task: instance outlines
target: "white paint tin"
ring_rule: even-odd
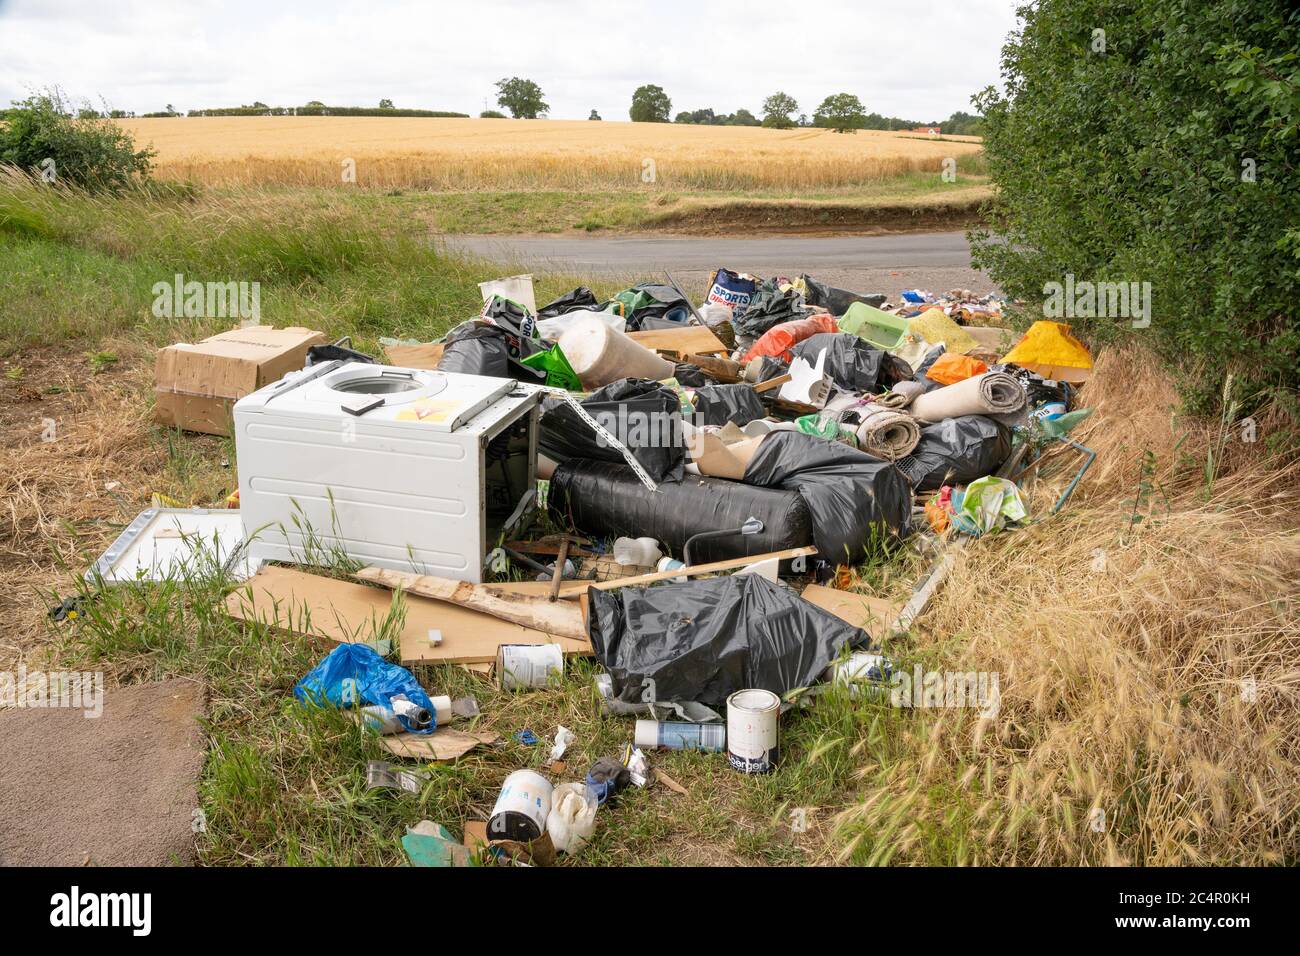
[[[510,774],[505,780],[488,822],[487,832],[491,840],[503,839],[527,842],[540,838],[546,827],[546,821],[551,809],[553,786],[544,776],[532,770],[519,770]]]
[[[563,674],[563,650],[560,644],[541,644],[535,645],[507,644],[499,646],[496,666],[498,686],[504,690],[543,688],[551,684],[551,674],[558,680]]]
[[[759,689],[749,689],[735,692],[727,699],[727,747],[729,764],[741,773],[769,773],[778,761],[778,721],[780,709],[780,698],[772,692]]]

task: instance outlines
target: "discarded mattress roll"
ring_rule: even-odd
[[[1001,372],[989,372],[917,396],[908,408],[912,415],[923,422],[937,422],[947,419],[970,415],[1007,414],[1016,412],[1026,404],[1025,391],[1014,377]]]
[[[646,587],[626,587],[607,591],[589,590],[588,632],[594,652],[610,673],[614,699],[632,703],[643,701],[645,687],[653,685],[656,702],[689,701],[720,709],[732,693],[750,688],[766,690],[779,695],[816,683],[845,647],[867,646],[870,635],[759,575],[745,574]]]
[[[871,405],[859,413],[861,421],[856,430],[856,435],[859,449],[878,458],[895,460],[910,454],[919,442],[921,433],[919,424],[907,413],[875,405]]]
[[[755,487],[724,479],[686,475],[680,483],[661,483],[657,492],[650,495],[627,467],[610,463],[573,460],[559,466],[552,477],[548,495],[548,507],[555,518],[585,533],[603,537],[653,537],[679,557],[688,538],[701,532],[741,527],[750,516],[760,519],[765,527],[760,534],[701,539],[691,547],[692,562],[702,563],[805,546],[814,542],[809,509],[797,491]]]
[[[885,539],[906,537],[910,532],[912,490],[904,476],[893,464],[846,445],[794,431],[774,431],[765,438],[744,472],[744,482],[769,488],[796,489],[806,502],[820,559],[833,563],[856,563]]]
[[[1009,429],[990,418],[980,415],[968,415],[949,419],[922,427],[920,441],[913,453],[898,462],[898,467],[914,485],[917,492],[933,491],[945,484],[964,484],[994,473],[1010,455],[1011,441]]]

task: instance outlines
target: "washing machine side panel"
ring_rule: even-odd
[[[481,459],[476,442],[467,436],[365,420],[364,416],[277,414],[272,409],[235,418],[242,509],[246,532],[256,536],[249,552],[256,559],[301,562],[313,551],[339,550],[362,563],[479,582],[482,558],[480,503]]]

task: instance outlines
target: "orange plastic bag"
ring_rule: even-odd
[[[794,345],[816,334],[839,332],[838,326],[835,318],[828,314],[820,313],[809,317],[782,323],[772,327],[759,338],[744,357],[742,362],[748,362],[757,357],[768,356],[777,358],[787,363],[792,361],[792,349]]]
[[[951,385],[988,371],[988,365],[984,362],[966,355],[945,352],[934,362],[926,373],[928,378],[945,385]]]

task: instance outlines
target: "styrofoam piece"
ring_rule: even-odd
[[[246,562],[245,536],[241,512],[235,509],[206,509],[150,508],[139,514],[86,573],[85,580],[93,580],[97,574],[110,584],[137,581],[157,582],[176,575],[190,574],[221,567],[241,581],[252,573]]]

